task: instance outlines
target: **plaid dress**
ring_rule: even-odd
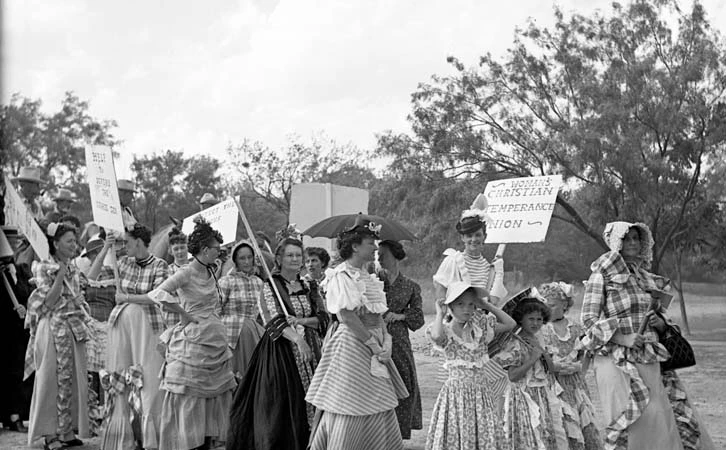
[[[150,254],[150,256],[142,261],[137,262],[135,258],[124,256],[118,260],[118,270],[120,279],[119,283],[121,291],[130,294],[145,294],[159,287],[164,280],[169,277],[169,269],[167,263],[163,260]],[[165,325],[160,309],[157,305],[142,305],[146,312],[147,318],[153,330],[157,333],[164,331]],[[129,304],[126,303],[115,306],[109,317],[109,325],[113,326],[121,313]]]
[[[61,294],[55,305],[50,308],[44,303],[55,281],[60,266],[52,255],[50,260],[41,261],[33,266],[34,281],[37,287],[29,297],[25,325],[30,331],[30,338],[26,352],[25,379],[38,369],[40,374],[36,378],[31,409],[31,426],[29,434],[29,443],[47,433],[39,429],[50,426],[41,416],[49,409],[56,411],[54,434],[64,437],[72,434],[75,419],[72,412],[73,399],[82,404],[78,396],[79,389],[85,390],[85,378],[75,381],[81,385],[74,389],[74,378],[78,363],[82,365],[85,358],[85,347],[76,343],[82,343],[89,339],[89,332],[85,322],[86,312],[82,309],[85,303],[81,294],[82,284],[85,278],[75,266],[70,263],[63,282]],[[37,394],[42,391],[41,379],[55,378],[57,385],[55,398],[39,398],[46,396]],[[48,352],[44,351],[47,345],[53,345],[55,352],[55,361],[44,361]],[[47,323],[50,333],[44,333],[36,342],[36,335],[43,320]],[[50,377],[46,376],[49,370],[54,371]],[[80,414],[83,415],[86,410],[82,408]],[[48,344],[47,338],[52,339],[52,343]]]
[[[669,356],[667,351],[658,341],[657,333],[649,327],[643,332],[646,344],[639,348],[628,348],[610,341],[616,332],[626,335],[639,332],[639,328],[651,306],[651,295],[646,291],[656,288],[652,274],[639,267],[628,268],[620,253],[611,251],[604,254],[591,265],[592,273],[586,284],[581,317],[585,332],[582,343],[586,349],[597,355],[609,357],[617,368],[626,374],[629,380],[630,393],[627,408],[605,427],[605,447],[609,449],[618,448],[627,448],[628,436],[627,429],[639,419],[651,399],[649,389],[635,364],[655,364],[666,360]]]

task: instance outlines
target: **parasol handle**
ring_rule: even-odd
[[[240,217],[245,227],[246,232],[250,239],[250,242],[253,247],[255,252],[259,257],[265,273],[268,279],[278,302],[285,316],[290,316],[285,306],[280,293],[269,269],[258,245],[253,232],[244,212],[238,199],[234,198]]]
[[[14,310],[19,314],[20,319],[24,319],[24,314],[21,314],[21,306],[18,301],[10,284],[6,277],[5,273],[2,271],[2,277],[4,285],[7,291],[14,306]]]

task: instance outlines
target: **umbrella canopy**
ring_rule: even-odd
[[[415,235],[408,230],[402,225],[394,220],[381,217],[381,216],[358,213],[356,214],[336,215],[323,220],[313,225],[301,233],[311,237],[319,237],[336,238],[341,233],[354,227],[357,220],[367,220],[381,226],[380,235],[380,240],[392,240],[396,241],[407,240],[414,240],[418,239]]]

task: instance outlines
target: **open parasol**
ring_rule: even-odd
[[[340,233],[352,229],[355,225],[357,220],[366,220],[381,226],[380,235],[380,240],[392,240],[396,241],[407,240],[414,240],[418,239],[415,235],[408,230],[402,225],[394,220],[381,217],[381,216],[358,213],[354,214],[338,215],[330,217],[319,222],[306,229],[302,234],[312,237],[316,237],[337,238]]]

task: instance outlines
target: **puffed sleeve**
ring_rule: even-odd
[[[365,281],[353,279],[359,273],[351,274],[346,271],[333,271],[330,273],[326,274],[326,304],[328,312],[332,314],[338,314],[342,309],[353,310],[363,305],[363,294],[365,291]],[[359,285],[363,282],[363,286]]]
[[[581,315],[581,319],[585,333],[582,343],[585,348],[591,351],[595,351],[609,342],[612,337],[618,328],[618,317],[607,318],[601,317],[602,308],[605,301],[605,283],[603,275],[599,272],[593,272],[585,285],[585,290]]]
[[[28,299],[27,306],[28,304],[25,322],[25,327],[34,331],[40,319],[46,315],[52,310],[45,305],[45,300],[53,284],[59,269],[59,265],[51,261],[42,261],[32,266],[33,277],[30,281],[35,283],[36,287],[33,291]]]
[[[492,359],[496,361],[503,369],[507,369],[510,367],[516,367],[521,366],[524,361],[525,357],[522,346],[522,345],[517,338],[510,340],[500,352],[495,355]]]
[[[457,258],[458,252],[452,249],[447,249],[444,253],[445,257],[433,277],[433,281],[446,288],[447,288],[450,283],[454,281],[461,281],[461,275]]]
[[[164,303],[169,304],[180,304],[180,299],[175,294],[177,290],[187,284],[190,280],[189,272],[183,268],[170,277],[161,282],[159,286],[151,291],[147,294],[151,300],[158,304]]]

